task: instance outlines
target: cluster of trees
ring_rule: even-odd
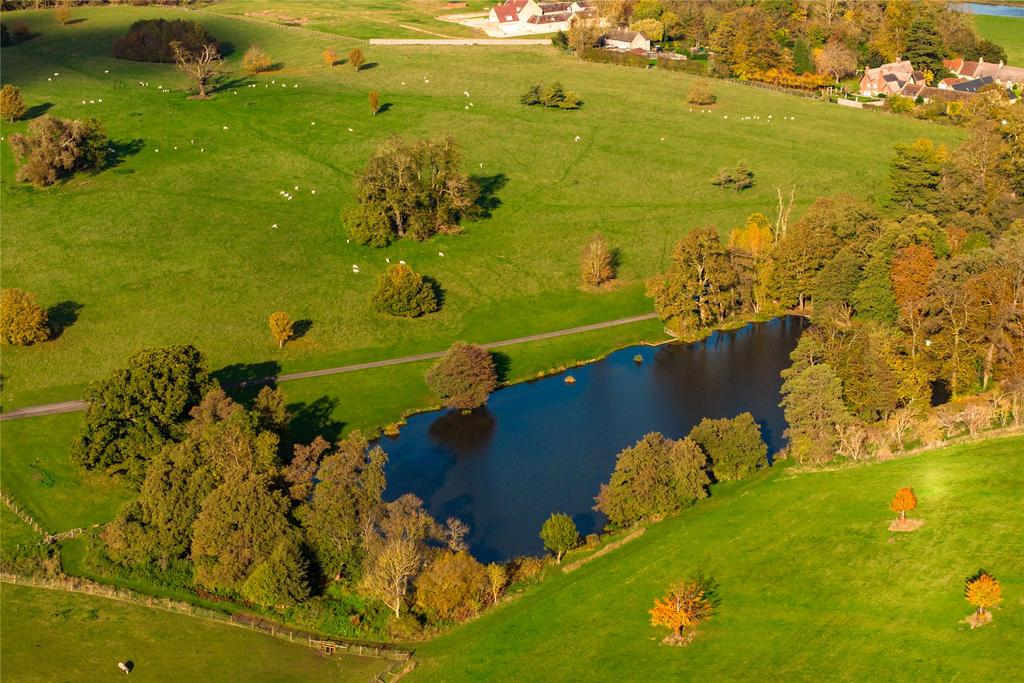
[[[461,170],[461,150],[450,135],[436,141],[428,140],[409,142],[393,135],[379,146],[363,170],[355,179],[355,204],[344,212],[343,218],[351,238],[359,243],[382,247],[397,239],[408,237],[424,241],[439,232],[450,233],[458,232],[460,219],[474,215],[479,191],[477,184]]]
[[[50,185],[79,171],[101,169],[106,164],[109,142],[99,122],[94,119],[84,120],[67,120],[44,115],[31,121],[25,134],[15,134],[10,136],[9,142],[18,160],[22,164],[16,174],[16,179],[38,186]]]
[[[720,2],[715,0],[610,0],[600,5],[604,18],[611,26],[626,26],[643,33],[650,39],[677,47],[710,48],[713,53],[712,68],[717,74],[745,79],[774,81],[797,87],[818,87],[854,74],[859,63],[874,66],[900,58],[911,59],[917,68],[926,69],[937,79],[943,72],[942,59],[955,56],[996,62],[1007,59],[1003,48],[977,35],[971,17],[939,2],[919,2],[912,0],[823,0],[811,3],[795,1]],[[589,48],[597,40],[580,29],[577,41]],[[569,42],[577,49],[570,31]]]
[[[195,21],[179,19],[170,20],[162,19],[144,19],[132,24],[127,34],[114,42],[112,55],[116,58],[135,61],[172,63],[177,61],[177,52],[172,44],[179,43],[180,48],[191,53],[201,52],[206,46],[212,45],[215,51],[219,51],[219,42],[202,25]]]
[[[560,82],[556,81],[547,86],[537,84],[528,89],[520,98],[520,103],[527,106],[541,105],[548,108],[571,109],[578,109],[582,104],[582,99],[574,92],[565,90]]]
[[[762,438],[760,429],[749,413],[743,413],[733,418],[704,419],[683,439],[671,440],[658,433],[649,433],[633,446],[625,449],[618,454],[615,468],[608,483],[602,485],[594,509],[608,516],[608,527],[612,529],[627,527],[646,519],[676,512],[709,495],[709,486],[714,481],[736,480],[750,475],[759,467],[766,465],[767,447]]]
[[[754,185],[754,174],[743,162],[739,162],[735,167],[731,169],[725,168],[719,169],[711,184],[727,189],[731,189],[737,191],[748,189]]]
[[[538,569],[523,562],[484,566],[467,553],[467,525],[452,517],[443,528],[424,509],[421,500],[411,495],[384,502],[386,452],[355,432],[333,446],[321,436],[306,444],[289,441],[290,416],[281,390],[263,387],[250,409],[235,402],[209,377],[204,357],[190,345],[143,351],[107,379],[89,388],[85,426],[73,449],[76,463],[123,476],[138,492],[99,535],[92,563],[133,576],[178,584],[283,613],[319,614],[326,609],[357,609],[335,598],[344,593],[382,605],[405,626],[465,620],[499,599],[510,582],[536,576]]]

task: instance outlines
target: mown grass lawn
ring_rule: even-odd
[[[1024,66],[1024,18],[1004,17],[980,15],[975,15],[976,28],[982,36],[1002,46],[1007,51],[1007,62],[1014,66]]]
[[[1024,509],[1019,503],[1024,484],[1024,436],[951,447],[920,456],[837,471],[793,474],[789,468],[775,468],[747,481],[715,488],[710,499],[675,517],[651,526],[643,536],[567,575],[552,571],[544,583],[516,600],[420,648],[413,680],[469,681],[473,680],[542,681],[597,680],[785,680],[1004,681],[1020,679],[1020,646],[1024,632]],[[647,611],[672,583],[700,572],[717,579],[720,606],[689,646],[673,649],[660,643],[667,631],[650,626]],[[963,596],[964,578],[984,567],[1002,582],[1004,601],[991,625],[973,632],[960,621],[972,611]],[[915,488],[920,505],[910,516],[925,520],[924,526],[909,535],[888,532],[890,498],[902,485]]]
[[[649,311],[641,281],[665,266],[673,243],[693,226],[733,227],[753,211],[775,212],[776,188],[796,187],[797,214],[818,195],[847,191],[864,197],[885,194],[887,165],[894,143],[929,136],[955,145],[961,130],[718,82],[719,102],[708,115],[689,111],[684,95],[694,80],[685,75],[582,63],[551,48],[364,48],[372,67],[356,74],[351,68],[322,66],[321,49],[349,47],[340,38],[205,13],[192,15],[235,48],[228,61],[235,70],[246,47],[257,42],[283,67],[278,72],[247,79],[234,70],[230,86],[205,103],[184,98],[183,80],[170,66],[122,62],[109,57],[111,44],[136,18],[181,15],[161,8],[75,8],[76,23],[58,28],[49,12],[10,13],[9,21],[25,20],[40,36],[4,51],[1,80],[20,86],[30,107],[61,117],[98,117],[125,155],[116,168],[40,191],[14,181],[15,162],[6,143],[0,153],[5,285],[29,290],[68,323],[56,341],[4,352],[3,408],[78,397],[86,382],[104,375],[140,347],[193,342],[208,354],[214,368],[238,363],[243,374],[277,363],[287,372],[445,348],[453,340],[492,341]],[[466,224],[464,234],[377,250],[348,243],[338,213],[350,198],[352,177],[384,138],[396,133],[412,137],[454,134],[464,149],[466,168],[493,187],[491,218]],[[443,311],[420,320],[392,320],[370,311],[366,300],[387,259],[403,259],[440,282],[446,293]],[[583,242],[598,230],[623,251],[620,285],[610,292],[585,292],[578,287],[578,255]],[[522,108],[517,99],[529,85],[559,79],[587,102],[575,113]],[[279,351],[267,332],[266,317],[277,308],[313,323],[305,336]],[[710,186],[715,170],[743,160],[756,172],[757,186],[741,195]],[[389,110],[371,118],[366,101],[369,90],[379,90]],[[20,122],[4,128],[4,136],[27,127]]]
[[[107,681],[125,678],[117,668],[118,662],[130,660],[135,666],[129,678],[134,681],[370,681],[389,664],[386,660],[342,655],[324,657],[311,648],[240,628],[99,597],[2,584],[2,636],[4,680],[18,683],[64,681]]]

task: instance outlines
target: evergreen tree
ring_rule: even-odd
[[[309,594],[307,581],[308,567],[297,532],[285,533],[267,559],[259,563],[241,585],[240,592],[248,602],[264,607],[290,606],[305,600]]]

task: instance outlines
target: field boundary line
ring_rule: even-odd
[[[314,370],[288,373],[225,384],[226,388],[256,386],[346,373],[369,369],[405,364],[440,358],[447,351],[435,351],[425,353]],[[545,340],[640,322],[657,318],[656,312],[548,332],[481,344],[485,349],[495,349],[518,344]],[[87,406],[83,400],[75,400],[20,408],[0,414],[0,421],[83,411]]]
[[[562,573],[569,573],[585,565],[590,562],[599,558],[638,538],[645,533],[646,527],[639,527],[622,538],[616,541],[609,543],[592,554],[588,556],[575,561],[562,567]]]
[[[268,622],[263,617],[241,618],[246,616],[220,612],[181,601],[151,596],[126,589],[97,583],[87,579],[64,575],[52,578],[22,576],[5,571],[0,573],[0,583],[21,585],[54,591],[90,595],[171,613],[175,613],[258,632],[317,650],[323,651],[322,643],[328,643],[341,653],[393,660],[404,663],[412,659],[413,651],[381,644],[370,644],[325,636]],[[394,666],[387,671],[392,672]]]

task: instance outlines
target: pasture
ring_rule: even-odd
[[[573,680],[584,670],[590,680],[632,680],[641,665],[648,680],[871,680],[884,670],[889,680],[1012,680],[1019,677],[1019,645],[1024,624],[1024,546],[1020,534],[1024,519],[1019,497],[1024,485],[1024,437],[1019,436],[950,447],[905,459],[833,471],[793,474],[788,467],[774,467],[747,480],[714,487],[711,498],[676,516],[650,526],[640,538],[567,574],[552,568],[538,588],[417,649],[419,664],[411,680],[448,681],[496,680],[509,681]],[[677,648],[661,644],[667,630],[650,626],[648,609],[675,582],[701,573],[716,580],[719,606],[688,646]],[[972,632],[962,621],[973,609],[963,598],[964,579],[983,567],[1002,582],[1004,601],[992,624]],[[913,486],[920,505],[909,516],[926,522],[914,533],[896,534],[888,531],[890,498],[899,487]]]
[[[21,683],[59,681],[107,681],[125,677],[118,671],[117,662],[129,660],[135,665],[129,677],[134,681],[299,681],[324,680],[370,681],[390,663],[382,659],[340,655],[325,657],[308,647],[237,627],[100,597],[6,584],[2,585],[3,664],[4,680]]]
[[[963,135],[959,130],[872,112],[849,111],[815,101],[736,84],[714,83],[720,102],[705,114],[684,104],[692,78],[679,74],[582,63],[552,48],[365,48],[369,68],[325,67],[319,54],[327,46],[343,52],[353,44],[335,36],[206,13],[192,14],[232,47],[230,81],[210,102],[186,99],[183,79],[171,66],[123,62],[110,57],[110,45],[138,17],[180,16],[175,10],[120,8],[75,9],[76,23],[58,28],[49,12],[10,12],[10,21],[24,19],[39,36],[3,52],[2,81],[20,86],[33,113],[101,119],[120,154],[116,167],[40,191],[14,181],[15,162],[6,143],[0,153],[5,285],[32,291],[62,325],[57,340],[4,352],[2,408],[78,397],[87,382],[102,376],[140,347],[194,342],[227,377],[260,374],[269,366],[294,371],[442,349],[456,339],[487,342],[649,311],[642,280],[665,267],[673,242],[694,226],[734,227],[752,211],[775,212],[776,188],[796,188],[797,215],[818,195],[844,191],[863,196],[883,196],[893,143],[928,136],[954,145]],[[465,224],[465,233],[421,243],[401,242],[381,250],[349,244],[338,214],[351,197],[352,176],[386,136],[434,137],[452,133],[464,149],[465,166],[486,188],[490,217]],[[370,310],[366,300],[387,258],[406,261],[444,287],[444,309],[421,320],[393,320]],[[607,292],[584,292],[578,285],[578,252],[589,235],[600,230],[623,252],[619,283]],[[577,112],[521,108],[517,97],[532,84],[557,79],[581,94],[586,104]],[[266,316],[279,309],[311,324],[304,336],[279,351],[267,332]],[[757,185],[741,194],[712,187],[709,180],[718,168],[743,160],[753,169]],[[260,44],[282,68],[250,78],[239,72],[240,55],[251,44]],[[366,101],[370,90],[379,90],[388,110],[371,118]],[[4,127],[4,135],[26,128],[20,122]]]
[[[1007,63],[1016,66],[1024,66],[1024,18],[977,15],[975,19],[976,27],[980,35],[1002,46],[1007,51]]]

